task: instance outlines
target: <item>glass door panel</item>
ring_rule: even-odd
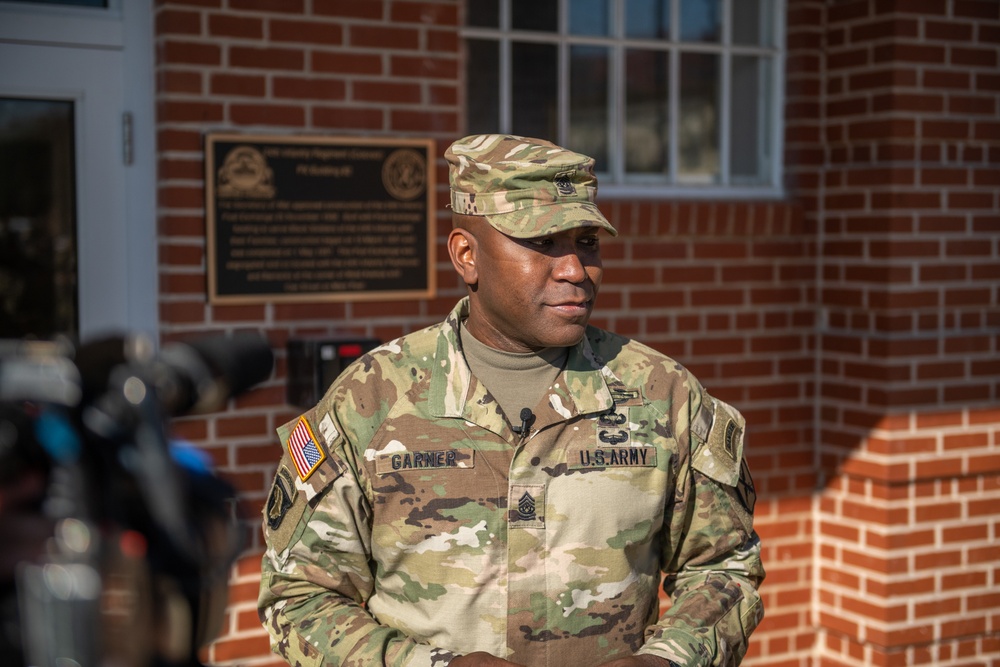
[[[79,326],[78,317],[76,220],[74,158],[74,110],[72,101],[0,98],[0,338],[26,337],[49,338],[57,334],[77,335]]]

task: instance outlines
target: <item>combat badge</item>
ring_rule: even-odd
[[[640,390],[636,388],[628,388],[620,383],[617,383],[608,385],[611,395],[616,407],[640,407],[644,404]]]
[[[611,445],[627,446],[631,444],[631,436],[629,428],[627,410],[624,412],[613,412],[600,415],[597,420],[597,438],[596,447]]]

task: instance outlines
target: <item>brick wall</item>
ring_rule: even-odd
[[[603,209],[619,228],[620,236],[604,245],[605,280],[593,323],[640,339],[686,365],[713,394],[739,407],[748,422],[747,454],[758,493],[756,525],[761,538],[768,577],[762,592],[767,613],[751,644],[748,664],[789,665],[805,660],[813,643],[809,617],[812,580],[811,497],[817,481],[812,451],[815,366],[814,265],[812,241],[799,207],[785,202],[704,203],[698,202],[630,203],[607,200]]]
[[[817,514],[818,579],[815,617],[820,629],[817,665],[980,664],[1000,660],[997,526],[1000,473],[999,353],[1000,231],[998,191],[1000,146],[999,4],[995,2],[879,2],[862,0],[830,3],[824,8],[823,179],[818,185],[820,333],[819,455],[824,483]]]
[[[997,569],[987,561],[997,537],[998,451],[997,375],[998,157],[996,56],[997,2],[844,2],[787,0],[786,202],[601,202],[623,234],[605,244],[605,282],[593,322],[647,342],[689,366],[714,394],[739,406],[749,422],[749,456],[759,494],[757,513],[769,578],[762,590],[768,612],[751,645],[751,665],[873,664],[926,649],[943,665],[971,655],[995,656]],[[274,377],[220,414],[178,422],[179,433],[206,448],[241,490],[247,522],[247,549],[234,570],[224,635],[206,653],[215,664],[276,665],[254,611],[261,550],[257,521],[280,450],[273,428],[295,414],[284,402],[284,343],[292,335],[354,333],[386,340],[440,320],[463,292],[439,243],[437,298],[423,301],[211,306],[206,301],[204,199],[202,138],[206,132],[433,137],[442,149],[462,131],[459,0],[160,0],[156,5],[159,180],[160,311],[163,339],[204,332],[262,329],[279,357]],[[442,207],[436,222],[442,242],[451,222]],[[950,553],[952,561],[930,565],[932,557]],[[443,161],[438,162],[438,183],[447,183]],[[920,635],[902,635],[910,627],[930,628]]]

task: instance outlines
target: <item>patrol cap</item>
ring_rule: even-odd
[[[600,227],[616,237],[617,231],[596,206],[597,179],[594,173],[594,159],[558,146],[546,140],[501,134],[485,134],[466,137],[455,142],[444,152],[449,165],[451,206],[454,213],[485,217],[492,226],[502,233],[515,238],[535,238],[579,227]]]

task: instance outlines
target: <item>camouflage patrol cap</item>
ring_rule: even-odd
[[[458,214],[484,216],[495,229],[511,237],[520,238],[540,237],[578,227],[600,227],[616,237],[617,232],[594,203],[597,190],[597,179],[594,173],[594,159],[558,146],[546,140],[499,134],[486,134],[466,137],[453,143],[444,153],[449,165],[452,210]]]

